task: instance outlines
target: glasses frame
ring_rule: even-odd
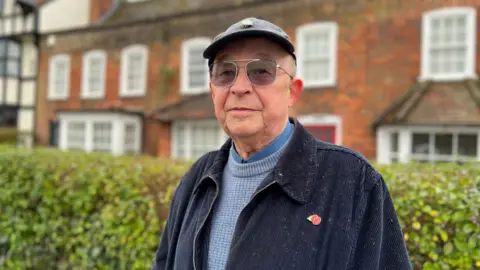
[[[209,67],[210,79],[210,80],[214,86],[222,88],[230,88],[236,81],[238,77],[239,71],[240,68],[243,68],[244,70],[245,75],[247,79],[252,86],[258,86],[256,87],[266,86],[271,84],[276,81],[277,76],[277,72],[275,72],[275,76],[272,82],[268,84],[262,85],[255,84],[251,82],[249,77],[247,73],[247,67],[249,63],[257,61],[269,61],[274,63],[276,68],[277,68],[281,70],[291,78],[289,79],[294,79],[294,77],[280,65],[276,63],[276,61],[269,59],[243,59],[239,60],[222,60],[213,62]],[[213,65],[217,64],[218,63],[232,63],[235,67],[236,68],[235,73],[235,77],[230,84],[225,86],[221,86],[215,85],[211,79],[212,77]],[[240,66],[236,63],[239,62],[247,62],[244,67],[239,67]]]

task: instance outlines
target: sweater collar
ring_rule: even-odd
[[[290,197],[296,201],[303,204],[309,201],[311,195],[313,190],[313,183],[318,172],[319,168],[319,163],[317,159],[317,146],[316,139],[300,124],[296,118],[290,117],[289,119],[293,124],[293,130],[290,140],[272,173],[273,179],[284,191]],[[232,140],[228,139],[222,147],[217,151],[212,164],[205,172],[202,177],[197,183],[195,189],[203,182],[209,178],[215,181],[221,176],[224,168],[228,160],[230,149],[232,145]]]
[[[250,163],[254,162],[259,161],[271,155],[276,152],[286,144],[293,131],[293,125],[289,120],[287,125],[280,135],[275,138],[272,142],[255,154],[246,160],[242,159],[236,150],[233,142],[230,150],[231,156],[235,162],[240,163]]]

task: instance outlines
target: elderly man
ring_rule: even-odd
[[[295,77],[296,60],[293,46],[287,34],[275,24],[255,18],[248,18],[233,25],[217,37],[204,53],[210,69],[210,88],[217,119],[230,138],[219,150],[208,153],[195,162],[182,179],[174,195],[166,226],[151,269],[207,270],[240,269],[253,270],[308,269],[412,269],[400,226],[386,185],[381,175],[361,155],[350,149],[316,140],[295,118],[289,116],[289,110],[303,90],[302,79]]]

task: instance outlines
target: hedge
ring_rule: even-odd
[[[0,143],[7,144],[7,143],[12,144],[14,144],[16,141],[17,133],[17,129],[15,128],[0,128]]]
[[[103,154],[62,153],[55,150],[41,149],[33,152],[5,147],[0,147],[0,248],[0,256],[4,256],[3,262],[0,261],[0,269],[147,269],[151,263],[167,212],[170,195],[182,173],[186,170],[186,164],[144,157],[138,158],[131,157],[115,158]]]
[[[31,151],[0,146],[0,269],[149,269],[162,231],[173,191],[182,175],[191,163],[179,162],[148,157],[113,157],[103,154],[64,153],[56,150],[38,149]],[[416,269],[471,269],[480,267],[480,167],[478,163],[465,164],[416,164],[385,166],[375,165],[385,177],[401,222],[412,261]]]

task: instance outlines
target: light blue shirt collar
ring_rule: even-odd
[[[230,150],[235,162],[240,163],[249,163],[253,162],[258,161],[270,155],[275,152],[279,149],[286,143],[293,132],[293,124],[289,121],[286,127],[280,135],[276,138],[268,145],[264,148],[246,160],[243,160],[238,154],[233,144],[232,145]]]

